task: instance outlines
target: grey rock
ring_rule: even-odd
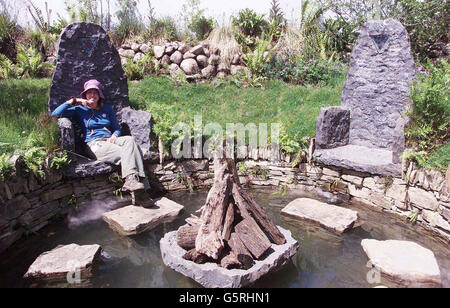
[[[184,54],[189,51],[190,47],[185,44],[180,44],[179,48],[178,46],[178,51],[179,51],[183,54]]]
[[[242,72],[246,72],[248,71],[247,67],[239,65],[231,65],[230,71],[231,75],[235,75],[242,71]]]
[[[134,42],[131,44],[131,49],[136,53],[140,51],[141,44]]]
[[[90,23],[74,23],[66,27],[59,38],[58,57],[57,62],[50,86],[49,101],[49,109],[51,112],[62,103],[66,101],[72,96],[78,96],[87,80],[95,78],[102,83],[102,90],[108,104],[112,105],[116,111],[122,107],[129,106],[128,90],[127,79],[122,68],[119,55],[109,38],[105,30],[98,25]]]
[[[163,57],[165,51],[165,47],[163,46],[153,46],[153,50],[155,58],[159,60],[160,59]]]
[[[165,53],[170,56],[176,49],[174,45],[170,44],[166,45],[165,49]]]
[[[179,51],[175,51],[170,57],[170,61],[175,64],[180,65],[183,59],[183,54]]]
[[[180,66],[183,71],[188,75],[194,75],[199,73],[199,68],[197,62],[193,59],[187,59],[183,60]]]
[[[410,46],[408,33],[399,21],[388,19],[383,21],[370,21],[362,26],[361,32],[351,56],[347,79],[345,83],[341,98],[342,106],[351,110],[350,139],[350,144],[360,145],[370,147],[388,149],[397,153],[402,153],[405,147],[403,130],[407,120],[403,117],[410,103],[409,95],[410,87],[415,75],[415,67]]]
[[[196,82],[200,80],[201,80],[202,76],[201,74],[196,74],[192,75],[188,75],[186,76],[186,80],[189,82]]]
[[[29,202],[25,196],[21,195],[20,195],[6,202],[4,206],[0,206],[0,216],[4,218],[4,219],[11,220],[16,218],[23,214],[26,211],[31,208],[31,206]]]
[[[172,63],[169,68],[169,69],[171,76],[174,76],[180,73],[181,72],[183,72],[184,73],[179,66],[180,65],[178,65],[174,63]]]
[[[81,278],[84,279],[92,276],[93,270],[100,259],[100,256],[102,249],[99,245],[92,245],[80,246],[76,244],[72,244],[64,246],[60,246],[50,251],[42,253],[32,264],[24,276],[25,279],[60,281],[66,280],[69,275],[79,270],[81,274]]]
[[[206,160],[190,160],[182,161],[180,165],[180,169],[186,172],[193,172],[204,171],[208,170],[209,166],[209,161],[205,159]]]
[[[225,62],[221,62],[218,66],[217,69],[218,72],[224,72],[228,73],[230,70],[229,71],[229,67]]]
[[[152,229],[162,223],[173,221],[178,215],[184,207],[164,197],[161,199],[156,201],[155,207],[151,208],[145,208],[137,206],[132,206],[132,205],[109,212],[103,214],[103,220],[114,230],[122,235],[128,236],[142,233]]]
[[[189,52],[187,52],[183,55],[183,59],[195,59],[196,57],[196,55],[188,51]]]
[[[439,203],[436,198],[434,194],[432,193],[416,187],[409,187],[407,194],[408,201],[420,208],[436,211],[439,207]]]
[[[46,58],[46,62],[48,62],[52,64],[56,64],[56,57],[54,56],[49,56]]]
[[[121,45],[121,48],[126,49],[131,49],[131,45],[129,43],[125,43]]]
[[[161,62],[161,64],[165,64],[169,65],[170,63],[170,57],[166,54],[162,57]]]
[[[216,71],[216,67],[213,65],[208,65],[207,67],[201,70],[201,73],[203,77],[207,78],[211,78],[215,75]]]
[[[296,219],[305,220],[311,222],[316,223],[329,230],[336,233],[341,234],[353,227],[358,218],[357,212],[352,210],[324,203],[313,199],[305,198],[298,198],[287,205],[281,212],[284,215],[292,217]]]
[[[143,43],[140,47],[140,51],[145,54],[149,53],[151,51],[151,47],[148,45],[144,43],[144,45]]]
[[[198,55],[196,58],[197,62],[201,68],[205,68],[208,64],[208,58],[204,55]]]
[[[321,164],[335,166],[351,170],[355,170],[360,172],[369,173],[375,175],[391,175],[397,177],[401,177],[401,164],[393,164],[393,154],[391,151],[384,149],[378,149],[349,144],[349,145],[344,146],[331,149],[316,149],[314,156],[315,161]]]
[[[447,221],[437,212],[427,210],[423,210],[422,212],[422,216],[424,220],[428,222],[433,227],[437,227],[444,230],[448,232],[450,232],[450,225],[448,221]]]
[[[136,53],[133,59],[134,62],[138,62],[142,61],[145,57],[144,53],[143,53],[140,52]]]
[[[135,110],[129,107],[121,109],[117,116],[121,118],[122,128],[122,132],[124,136],[129,134],[134,137],[137,143],[141,149],[143,154],[144,160],[146,160],[149,158],[151,147],[152,142],[150,138],[152,123],[152,115],[146,111],[140,110]]]
[[[228,76],[227,72],[223,71],[221,71],[217,73],[216,77],[221,78],[226,78]]]
[[[188,51],[191,53],[197,56],[203,54],[204,54],[203,45],[198,45],[193,47]]]
[[[208,59],[210,57],[211,53],[209,49],[204,47],[204,51],[203,49],[204,53],[204,54]]]
[[[334,106],[332,107],[322,108],[316,123],[316,144],[317,148],[328,149],[347,145],[349,140],[350,122],[350,112],[348,109],[338,106]]]
[[[248,270],[235,269],[229,270],[221,267],[215,263],[198,264],[181,258],[187,251],[177,245],[176,236],[177,231],[167,232],[160,242],[160,246],[162,258],[165,265],[186,276],[191,278],[203,286],[209,288],[238,288],[248,286],[267,274],[278,270],[288,262],[291,257],[295,255],[299,247],[298,242],[291,236],[291,232],[278,227],[281,232],[286,237],[286,243],[282,245],[271,244],[272,252],[260,261],[256,260],[254,265]]]
[[[360,243],[363,249],[372,264],[376,269],[380,270],[382,274],[386,275],[394,281],[406,286],[414,287],[441,286],[441,280],[439,267],[432,251],[421,246],[413,242],[392,240],[382,241],[371,239],[365,239]]]
[[[135,56],[135,52],[133,50],[129,49],[119,49],[118,51],[120,56],[123,57],[127,58],[131,58],[131,59]]]
[[[221,59],[220,56],[214,54],[210,56],[208,62],[211,65],[217,65],[219,64]]]

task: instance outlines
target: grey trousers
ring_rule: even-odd
[[[98,160],[117,165],[121,164],[122,177],[124,178],[131,174],[137,173],[140,177],[144,178],[146,177],[144,168],[142,151],[132,136],[122,136],[117,138],[115,144],[108,142],[106,138],[98,138],[88,143],[88,145],[97,158]]]

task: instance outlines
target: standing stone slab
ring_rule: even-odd
[[[362,248],[370,260],[373,266],[380,270],[382,274],[386,275],[396,282],[404,285],[413,287],[434,286],[440,286],[441,282],[440,271],[434,255],[432,251],[421,246],[413,242],[392,240],[382,241],[371,239],[364,239],[361,243]]]
[[[120,58],[117,51],[110,40],[108,35],[104,29],[98,25],[90,23],[74,23],[66,27],[60,36],[59,40],[57,56],[57,62],[50,88],[49,109],[51,112],[62,103],[69,99],[72,96],[79,95],[86,81],[94,78],[98,80],[102,83],[102,90],[104,95],[107,99],[106,103],[112,105],[116,112],[123,107],[129,106],[127,78],[122,68]]]
[[[341,234],[352,227],[358,218],[358,213],[352,210],[324,203],[313,199],[303,198],[298,198],[287,205],[281,212],[284,215],[303,220],[315,223],[317,223],[323,227],[336,233]]]
[[[103,220],[115,231],[122,235],[127,236],[139,234],[152,229],[162,223],[173,221],[178,215],[184,207],[164,197],[156,202],[156,206],[152,208],[145,208],[131,205],[103,214]]]
[[[36,259],[30,267],[24,277],[25,278],[36,280],[47,280],[51,281],[68,279],[66,274],[80,270],[82,279],[90,277],[95,266],[99,260],[102,249],[99,245],[92,245],[80,246],[76,244],[71,244],[69,245],[57,247],[51,251],[45,252]]]
[[[183,255],[188,251],[177,245],[177,231],[167,232],[160,242],[160,247],[163,261],[165,265],[182,274],[191,278],[203,286],[209,288],[238,288],[250,285],[269,272],[273,272],[279,269],[288,262],[296,253],[299,247],[299,243],[292,237],[291,232],[278,226],[278,228],[286,239],[286,243],[282,245],[271,244],[272,251],[262,260],[255,260],[255,264],[247,270],[237,269],[226,269],[215,263],[197,264],[191,261],[183,259]]]
[[[350,111],[344,108],[337,106],[332,107],[324,108],[323,107],[316,123],[316,145],[321,148],[333,148],[347,145],[349,140],[350,118]]]
[[[405,139],[403,130],[406,123],[404,116],[406,109],[410,104],[409,94],[411,84],[415,75],[415,65],[412,57],[408,33],[400,22],[392,19],[382,21],[371,21],[364,24],[351,56],[347,78],[343,90],[341,99],[342,107],[351,109],[351,117],[349,143],[353,144],[376,148],[384,148],[393,151],[403,152]]]

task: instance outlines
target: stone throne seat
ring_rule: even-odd
[[[122,68],[119,55],[105,30],[97,24],[83,23],[72,23],[64,29],[59,38],[56,67],[51,82],[48,106],[51,113],[60,105],[72,96],[78,97],[86,80],[96,79],[101,82],[105,99],[105,103],[113,106],[122,130],[122,135],[133,135],[143,151],[144,159],[149,159],[151,143],[150,139],[152,115],[145,111],[137,111],[130,108],[128,93],[127,78]],[[59,118],[58,123],[61,134],[61,147],[69,152],[71,162],[65,171],[65,176],[72,178],[92,176],[109,173],[117,169],[117,167],[94,160],[85,143],[82,131],[75,121],[73,122],[66,118]]]
[[[316,124],[316,142],[315,161],[319,163],[372,174],[383,175],[401,176],[401,156],[405,148],[404,128],[408,121],[406,111],[410,105],[409,90],[415,74],[414,61],[411,54],[408,33],[401,23],[393,19],[382,21],[370,21],[363,25],[361,32],[351,56],[347,78],[343,90],[341,100],[341,106],[335,106],[322,109]]]

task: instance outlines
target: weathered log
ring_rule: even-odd
[[[189,260],[195,262],[193,263],[202,264],[207,262],[211,259],[209,257],[203,254],[197,252],[195,248],[194,248],[190,250],[183,255],[183,259]]]
[[[272,242],[278,245],[286,244],[286,240],[284,236],[270,219],[260,205],[255,202],[237,183],[233,183],[232,194],[236,204],[240,211],[243,218],[252,217],[254,219],[270,240]]]
[[[239,268],[241,268],[242,264],[239,261],[236,255],[231,251],[227,254],[227,255],[222,258],[220,263],[221,267],[228,269]]]
[[[233,225],[234,219],[234,205],[231,201],[228,206],[227,211],[225,217],[223,230],[222,234],[222,238],[227,241],[230,237]]]
[[[195,246],[197,251],[210,257],[215,260],[217,260],[224,245],[222,236],[223,226],[223,222],[231,189],[231,176],[226,171],[228,165],[217,163],[215,166],[215,181],[208,195],[205,206],[201,217],[202,223],[197,236]]]
[[[242,268],[245,269],[249,269],[253,264],[253,258],[251,254],[247,249],[240,239],[238,235],[234,232],[230,235],[230,238],[227,243],[231,250],[237,257],[238,261],[242,264]]]
[[[235,226],[236,233],[242,242],[245,246],[250,252],[255,259],[259,259],[270,247],[271,245],[270,241],[258,225],[251,217],[247,217]]]
[[[200,218],[192,214],[191,213],[190,217],[189,217],[186,219],[185,220],[188,224],[192,226],[193,225],[197,225],[195,224],[201,225],[202,221]]]
[[[187,224],[180,227],[177,232],[177,244],[184,249],[189,250],[195,248],[195,243],[196,239],[200,226],[200,224],[189,225]]]

